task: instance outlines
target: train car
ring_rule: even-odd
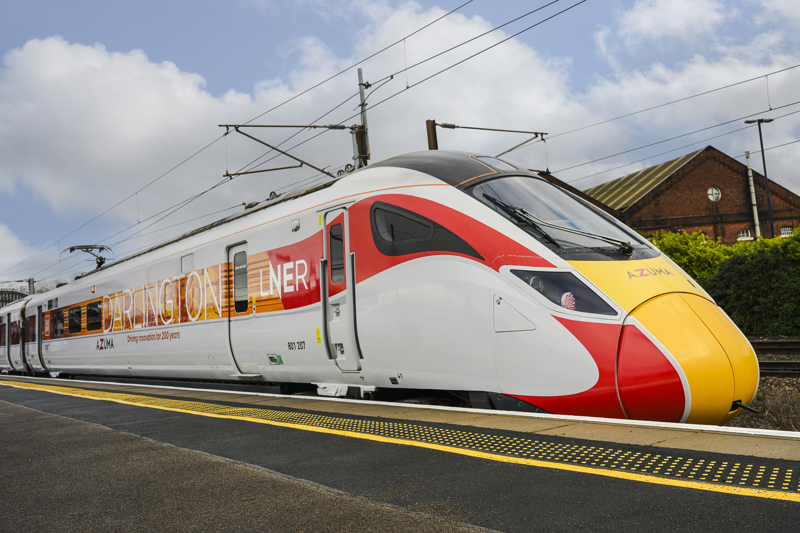
[[[0,318],[0,347],[3,353],[0,359],[0,371],[23,373],[30,373],[31,369],[27,365],[24,355],[26,347],[29,343],[25,328],[26,322],[31,325],[30,321],[26,321],[25,306],[28,298],[22,298],[2,308],[2,318]],[[35,328],[30,328],[30,335],[35,335]]]
[[[93,376],[188,379],[271,384],[285,388],[313,386],[320,395],[382,398],[439,394],[480,407],[620,418],[723,424],[753,400],[759,379],[757,360],[747,340],[714,301],[678,267],[634,231],[600,209],[535,174],[500,159],[460,152],[428,151],[393,157],[324,184],[271,200],[89,273],[69,284],[0,310],[7,323],[31,326],[20,362],[8,344],[9,370]]]

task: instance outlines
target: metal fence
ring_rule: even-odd
[[[0,307],[7,305],[17,300],[28,295],[17,291],[4,289],[0,289]]]

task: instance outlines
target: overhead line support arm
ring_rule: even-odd
[[[282,150],[246,133],[241,131],[238,126],[234,126],[235,131],[245,136],[274,150],[295,160],[312,168],[333,178],[337,177],[323,169],[319,168],[292,155]]]

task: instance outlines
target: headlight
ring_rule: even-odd
[[[616,311],[570,272],[559,272],[516,270],[511,270],[512,273],[521,279],[552,302],[566,309],[580,312],[605,315],[617,315]]]

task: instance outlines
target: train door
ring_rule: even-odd
[[[25,326],[24,337],[25,335],[24,351],[23,355],[27,371],[31,373],[35,373],[43,370],[39,361],[39,355],[37,339],[39,335],[38,332],[38,316],[32,308],[26,307]]]
[[[3,314],[0,318],[0,370],[10,370],[11,366],[9,362],[9,346],[7,322],[7,316]]]
[[[25,372],[25,367],[21,356],[23,351],[22,326],[22,318],[19,310],[13,310],[9,315],[9,350],[8,357],[10,365],[14,371],[21,372]]]
[[[248,251],[247,242],[230,248],[228,254],[228,262],[232,270],[228,278],[228,288],[227,292],[229,341],[237,377],[259,377],[263,376],[254,360],[254,347],[253,342],[255,323],[255,309],[249,300]]]
[[[43,359],[42,345],[43,321],[43,313],[42,306],[38,306],[35,315],[28,318],[28,322],[30,326],[31,330],[28,334],[28,339],[29,343],[26,349],[26,353],[29,365],[37,372],[46,372],[47,369]]]
[[[346,209],[341,208],[325,213],[325,241],[322,271],[325,282],[322,286],[323,312],[323,319],[329,355],[343,372],[356,372],[361,370],[361,356],[357,341],[355,305],[355,256],[350,253],[349,238],[348,213]]]

